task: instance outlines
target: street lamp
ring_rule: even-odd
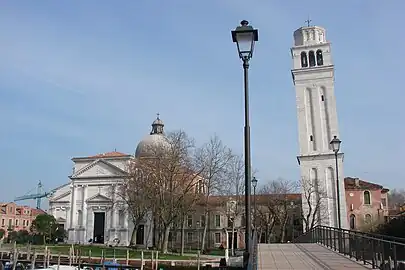
[[[197,221],[196,222],[197,230],[196,228],[197,232],[198,242],[197,250],[200,250],[200,230],[199,232],[200,223],[201,222]]]
[[[330,144],[335,155],[335,159],[336,181],[337,201],[338,207],[337,205],[338,217],[338,228],[341,229],[341,220],[340,201],[340,193],[339,176],[338,159],[338,155],[340,148],[341,142],[342,141],[338,139],[337,136],[333,136],[335,137],[331,140]]]
[[[256,189],[258,181],[256,178],[257,177],[253,177],[252,181],[250,182],[252,182],[254,198],[254,211],[253,215],[254,217],[253,224],[254,230],[257,230],[256,225],[257,227],[256,222]]]
[[[244,139],[244,145],[245,151],[244,155],[245,159],[245,213],[246,220],[245,239],[245,250],[248,259],[250,243],[251,223],[250,195],[251,191],[251,165],[250,136],[249,113],[249,102],[248,79],[249,60],[253,57],[254,42],[258,41],[258,30],[249,25],[248,21],[243,20],[240,27],[239,25],[234,31],[231,31],[232,39],[237,45],[238,54],[243,63],[244,75],[244,94],[245,108],[244,112],[245,116]]]

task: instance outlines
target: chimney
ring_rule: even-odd
[[[360,187],[359,180],[359,178],[355,178],[355,185],[356,187]]]

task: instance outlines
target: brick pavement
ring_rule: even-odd
[[[344,256],[326,248],[320,245],[311,243],[312,244],[259,244],[258,249],[258,270],[283,269],[314,270],[319,270],[362,269],[371,269],[371,267],[366,266],[361,263],[352,260]]]

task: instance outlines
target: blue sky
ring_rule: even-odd
[[[48,190],[66,182],[73,166],[70,157],[85,156],[115,150],[133,153],[139,140],[148,133],[157,111],[165,122],[167,130],[183,128],[201,144],[216,132],[228,146],[241,153],[243,148],[243,121],[242,68],[229,32],[244,18],[259,30],[259,39],[251,66],[250,80],[251,99],[252,163],[258,171],[257,176],[262,182],[277,178],[299,179],[299,170],[296,160],[298,145],[295,94],[290,74],[291,64],[292,31],[302,26],[309,15],[314,23],[327,28],[327,39],[331,41],[333,56],[336,67],[336,90],[342,147],[345,154],[345,175],[359,177],[391,187],[401,187],[405,177],[402,167],[405,149],[404,102],[405,94],[403,84],[405,57],[403,51],[405,40],[403,33],[405,2],[400,0],[384,2],[376,1],[304,1],[299,4],[294,1],[263,1],[221,0],[190,1],[186,0],[166,1],[145,0],[131,1],[2,1],[0,12],[0,120],[1,180],[0,201],[8,201],[33,189],[40,179]]]

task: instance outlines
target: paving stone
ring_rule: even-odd
[[[258,249],[258,270],[283,269],[314,270],[321,270],[362,269],[370,269],[370,267],[365,266],[331,250],[328,249],[320,245],[311,243],[312,244],[259,244]]]

